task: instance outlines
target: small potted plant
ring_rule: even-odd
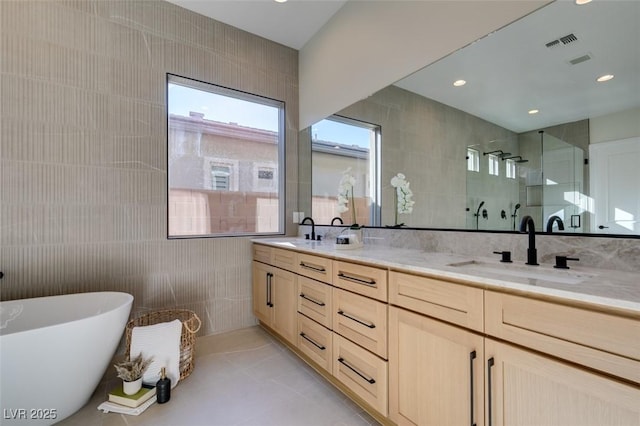
[[[125,394],[130,395],[136,394],[142,388],[142,378],[144,373],[151,363],[153,359],[152,357],[148,358],[144,358],[141,353],[134,358],[130,358],[114,365],[117,372],[117,376],[123,380],[123,390]]]

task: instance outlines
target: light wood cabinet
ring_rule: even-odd
[[[296,281],[296,274],[254,261],[253,266],[253,306],[256,317],[266,325],[294,344],[297,340],[296,297],[297,286]]]
[[[349,389],[361,398],[382,415],[387,417],[388,409],[388,379],[387,362],[366,350],[337,334],[333,333],[333,375]]]
[[[297,301],[298,311],[327,328],[332,329],[332,287],[321,282],[315,281],[305,277],[298,277],[298,296]]]
[[[568,306],[548,297],[528,297],[496,291],[399,270],[395,271],[271,247],[254,245],[253,280],[253,304],[256,318],[295,346],[306,360],[317,365],[330,380],[372,413],[398,425],[557,426],[640,426],[640,322],[637,317],[588,309],[580,305]]]
[[[333,288],[333,331],[347,338],[355,343],[387,360],[387,304],[337,288]]]
[[[332,271],[333,261],[330,259],[318,256],[311,255],[304,253],[299,253],[297,261],[297,273],[304,276],[323,282],[330,283],[332,279]]]
[[[486,392],[487,408],[486,426],[529,425],[564,426],[640,426],[640,388],[625,384],[532,352],[524,350],[487,338],[485,343],[487,388]]]
[[[490,291],[485,291],[486,315],[485,321],[487,334],[611,374],[640,383],[640,321],[629,318],[562,305],[555,303]]]
[[[478,331],[484,330],[483,290],[438,279],[392,271],[389,274],[389,299],[390,303],[448,322]]]
[[[294,251],[284,249],[272,248],[271,261],[270,263],[279,268],[290,271],[295,272],[297,271],[297,262],[298,254]]]
[[[297,348],[318,365],[331,374],[332,370],[333,339],[331,330],[324,327],[306,316],[298,313],[298,329]]]
[[[484,345],[482,336],[412,312],[392,306],[389,310],[389,418],[399,425],[473,425],[482,426],[484,417]]]
[[[370,266],[340,261],[334,261],[333,270],[333,278],[332,282],[334,286],[384,302],[388,300],[387,270]]]
[[[268,265],[259,262],[253,261],[252,265],[253,293],[253,308],[254,314],[259,320],[268,325],[270,325],[272,321],[272,314],[270,298],[271,294],[270,284],[272,267]]]

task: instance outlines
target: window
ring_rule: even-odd
[[[380,226],[380,202],[379,158],[381,132],[379,126],[339,116],[333,116],[314,124],[311,128],[312,160],[312,214],[316,223],[330,223],[333,217],[341,217],[344,223],[349,225],[355,222],[361,225]],[[346,172],[356,180],[350,193],[346,211],[339,212],[338,197],[340,182]]]
[[[265,191],[271,191],[277,187],[277,181],[278,177],[277,173],[277,169],[274,164],[270,163],[256,162],[254,164],[252,175],[253,173],[253,186],[256,190]]]
[[[499,176],[499,160],[498,156],[489,153],[488,158],[488,165],[489,175],[492,175]]]
[[[505,161],[506,169],[505,173],[507,178],[514,179],[516,178],[516,164],[514,160],[508,159],[506,160]]]
[[[279,101],[169,74],[167,80],[168,146],[168,238],[180,238],[200,236],[233,236],[275,234],[284,234],[284,103]]]
[[[479,151],[471,148],[467,148],[467,170],[470,171],[479,172]]]
[[[211,170],[211,189],[216,190],[224,190],[228,191],[230,186],[229,184],[231,172],[230,171],[230,167],[226,166],[220,166],[212,165]]]

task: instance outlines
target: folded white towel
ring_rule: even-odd
[[[182,328],[182,322],[177,319],[170,322],[165,322],[148,326],[142,326],[134,327],[132,331],[130,351],[130,356],[134,357],[141,353],[146,357],[153,356],[153,360],[143,376],[143,384],[155,385],[160,378],[161,367],[165,367],[167,376],[171,381],[171,388],[176,386],[180,377],[179,369],[180,349],[180,340]]]

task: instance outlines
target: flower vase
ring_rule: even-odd
[[[140,390],[142,386],[142,377],[140,377],[140,378],[134,381],[124,381],[123,379],[123,392],[127,395],[133,395],[140,391]]]

